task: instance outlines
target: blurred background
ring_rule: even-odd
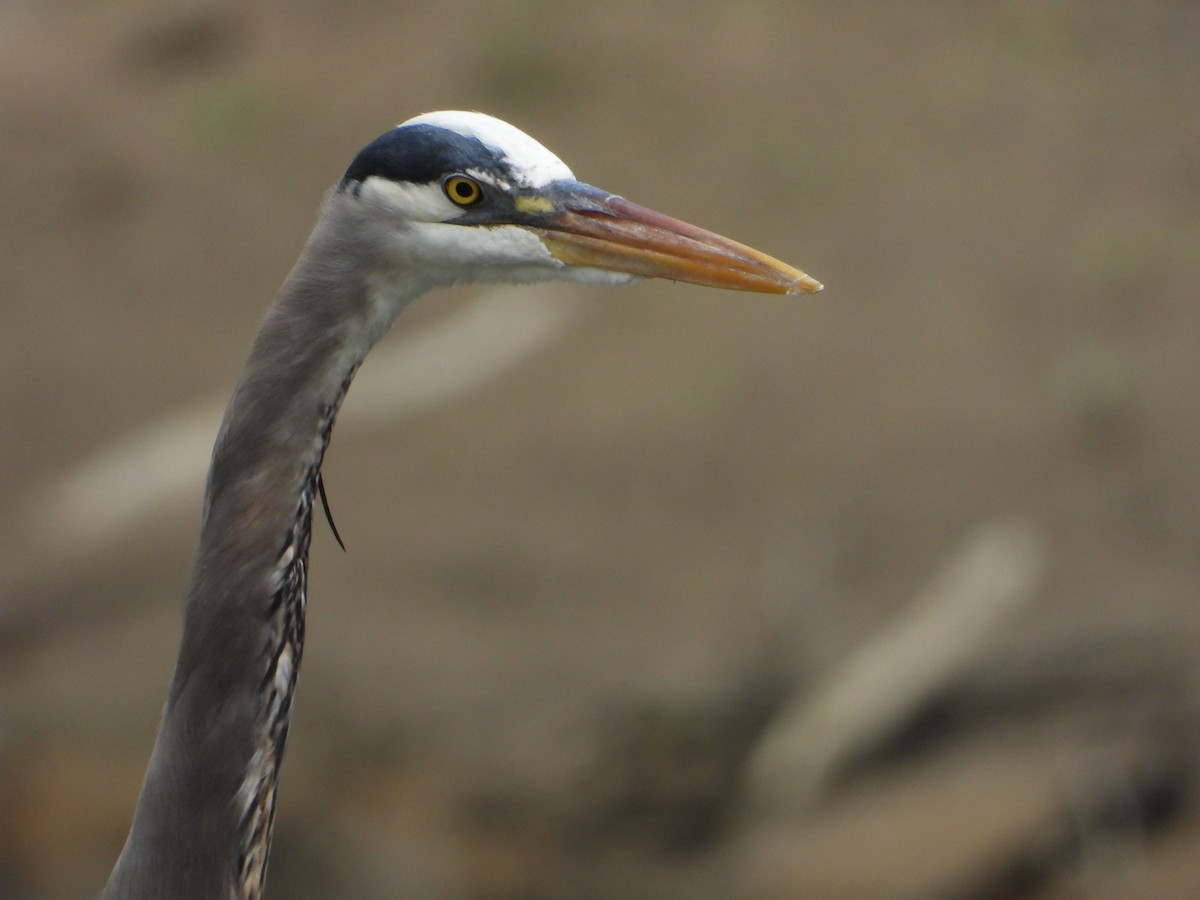
[[[1187,898],[1200,896],[1200,822],[1194,796],[1200,716],[1200,302],[1200,8],[1191,2],[612,4],[8,0],[0,4],[0,555],[0,896],[13,900],[94,896],[123,844],[177,649],[182,586],[196,536],[203,466],[219,415],[265,309],[305,241],[321,198],[363,144],[398,121],[434,108],[481,109],[516,123],[563,157],[581,179],[763,248],[827,283],[818,298],[764,298],[654,282],[613,289],[453,290],[424,298],[403,315],[351,389],[324,468],[345,555],[322,520],[314,523],[307,648],[281,790],[268,894],[273,897],[556,898]]]

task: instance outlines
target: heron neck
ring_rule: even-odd
[[[182,642],[169,697],[129,837],[104,897],[143,896],[257,898],[261,893],[270,844],[278,770],[286,742],[291,703],[303,648],[309,537],[316,481],[340,403],[362,358],[417,289],[378,296],[365,261],[352,252],[329,253],[328,241],[335,240],[328,206],[310,242],[267,315],[226,413],[215,445],[208,480],[199,545],[188,582]],[[334,269],[322,260],[341,259]]]

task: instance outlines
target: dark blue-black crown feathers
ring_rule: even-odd
[[[446,175],[471,169],[479,171],[503,171],[506,167],[503,154],[476,138],[442,127],[425,124],[397,126],[367,144],[358,154],[345,173],[339,185],[340,190],[374,176],[386,178],[392,181],[425,184],[437,181]]]

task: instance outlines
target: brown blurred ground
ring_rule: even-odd
[[[123,840],[175,653],[180,589],[194,538],[195,514],[161,514],[70,564],[30,543],[31,506],[61,472],[139,424],[232,384],[262,313],[305,238],[321,195],[365,140],[428,108],[479,108],[511,120],[563,156],[581,178],[747,241],[804,267],[829,286],[819,299],[774,301],[661,284],[563,294],[583,323],[511,376],[429,415],[334,440],[325,470],[347,555],[317,526],[306,659],[284,780],[269,889],[273,897],[567,898],[1200,897],[1200,824],[1193,802],[1200,624],[1200,302],[1200,9],[1190,2],[1006,4],[505,4],[24,2],[0,5],[0,463],[8,512],[0,524],[0,706],[0,897],[79,897],[97,892]],[[1039,590],[899,732],[859,762],[812,808],[769,812],[742,802],[741,768],[776,708],[893,620],[972,528],[1017,513],[1044,533],[1049,573]],[[460,294],[421,301],[397,331],[463,302]]]

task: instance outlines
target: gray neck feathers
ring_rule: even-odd
[[[367,287],[372,267],[369,242],[361,240],[354,210],[337,194],[331,197],[308,244],[267,316],[227,410],[213,451],[199,545],[188,583],[182,643],[166,708],[127,842],[103,898],[255,898],[260,896],[270,839],[276,780],[303,643],[307,558],[313,497],[323,455],[340,402],[361,359],[397,310],[379,310]]]

